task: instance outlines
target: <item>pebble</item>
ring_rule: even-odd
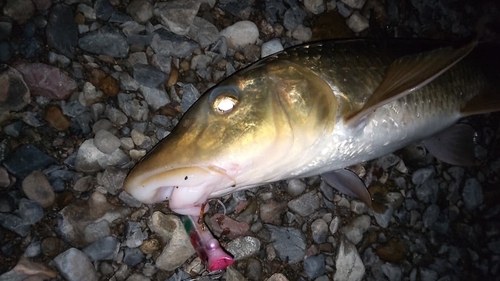
[[[30,280],[51,280],[57,278],[57,272],[47,267],[43,264],[31,261],[25,257],[21,257],[17,264],[11,270],[0,275],[1,280],[15,281]]]
[[[402,280],[403,278],[403,273],[401,267],[397,265],[389,263],[384,263],[383,265],[382,263],[381,269],[384,274],[388,279],[390,281],[395,281]]]
[[[43,208],[47,208],[53,205],[55,199],[55,195],[53,189],[44,173],[38,170],[35,170],[28,175],[22,182],[22,187],[23,191],[29,199],[39,203]]]
[[[149,21],[153,16],[153,9],[154,7],[152,3],[146,0],[132,0],[128,5],[126,10],[132,17],[136,22],[141,23],[145,23]]]
[[[218,40],[220,36],[219,31],[216,26],[211,23],[203,18],[199,17],[195,17],[189,29],[187,36],[197,42],[203,48],[213,44]]]
[[[123,191],[119,194],[118,198],[128,206],[134,208],[138,208],[143,204],[127,193]]]
[[[323,0],[304,0],[304,5],[307,10],[314,14],[320,14],[324,12],[326,8]]]
[[[331,234],[335,234],[337,231],[339,227],[340,222],[340,218],[337,216],[335,216],[330,223],[329,228],[329,230]]]
[[[263,58],[268,56],[279,52],[285,49],[281,43],[279,38],[274,38],[264,43],[263,43],[261,47],[261,58]]]
[[[94,139],[89,139],[84,141],[80,147],[79,147],[75,163],[75,168],[77,171],[90,173],[99,171],[107,167],[116,165],[123,164],[129,161],[128,157],[121,149],[116,149],[113,153],[109,154],[105,154],[95,146]]]
[[[316,211],[320,206],[320,201],[318,195],[316,191],[312,191],[303,195],[298,198],[289,201],[288,206],[292,211],[304,217],[309,215]]]
[[[194,103],[195,101],[199,99],[201,95],[194,85],[192,84],[184,84],[182,88],[183,93],[181,103],[181,108],[182,112],[186,112]]]
[[[107,236],[94,242],[88,246],[82,249],[83,253],[88,256],[91,261],[95,261],[114,260],[117,256],[120,244],[116,238],[111,236]]]
[[[98,275],[93,265],[87,256],[76,248],[71,248],[66,251],[60,254],[54,259],[55,265],[59,272],[63,277],[69,281],[91,281],[98,280]]]
[[[435,168],[431,166],[429,167],[427,167],[416,170],[412,175],[412,180],[413,184],[418,185],[416,186],[421,185],[428,180],[433,178],[435,174]]]
[[[336,258],[335,264],[336,270],[333,279],[335,281],[347,280],[358,281],[362,280],[365,273],[365,267],[359,255],[355,246],[345,239],[341,239],[341,241]]]
[[[82,36],[78,41],[78,45],[83,51],[99,55],[104,55],[109,56],[115,58],[123,58],[127,56],[129,51],[129,46],[124,35],[112,27],[107,25],[95,31],[89,32]]]
[[[128,120],[127,116],[124,113],[117,109],[112,107],[107,106],[105,110],[105,116],[114,124],[119,126],[122,125],[126,124]]]
[[[117,195],[120,191],[122,187],[127,174],[127,170],[121,169],[111,166],[105,169],[103,173],[98,175],[97,179],[97,183],[102,186],[104,186],[107,192],[113,195]]]
[[[162,84],[166,82],[167,78],[164,73],[154,66],[140,63],[136,63],[133,67],[133,77],[140,85],[151,88],[155,88]]]
[[[298,6],[295,6],[290,8],[285,12],[283,22],[284,27],[288,30],[291,31],[295,30],[304,20],[306,15],[306,12]]]
[[[348,225],[341,228],[341,232],[345,235],[348,240],[354,244],[358,244],[363,239],[363,235],[368,229],[371,223],[371,218],[367,215],[363,215],[356,218],[350,223]]]
[[[301,194],[305,191],[307,186],[306,185],[304,181],[299,179],[292,179],[287,181],[287,188],[286,190],[289,195],[293,197],[295,197]]]
[[[259,206],[260,219],[265,223],[280,225],[282,221],[282,216],[283,212],[287,209],[287,203],[285,202],[279,202],[273,199],[269,199],[271,200],[267,200]]]
[[[24,80],[28,86],[31,92],[31,94],[45,97],[49,99],[60,100],[65,100],[77,89],[77,85],[75,81],[58,68],[42,63],[22,63],[15,66],[16,69],[23,74]]]
[[[244,259],[252,256],[258,253],[261,244],[260,240],[254,237],[250,236],[244,236],[231,241],[225,247],[228,252],[231,253],[236,261]]]
[[[59,106],[49,106],[46,110],[45,114],[45,118],[44,118],[47,123],[54,128],[59,131],[66,131],[70,128],[71,122],[69,118],[62,113],[62,111]]]
[[[328,224],[322,219],[318,219],[312,222],[311,226],[312,236],[315,243],[320,244],[326,242],[326,240],[328,232]]]
[[[312,279],[316,278],[324,274],[325,272],[325,256],[321,254],[319,255],[309,257],[304,260],[304,270],[307,276]]]
[[[3,6],[3,13],[7,16],[11,18],[19,24],[23,24],[32,17],[35,11],[35,7],[32,1],[28,0],[7,0]]]
[[[428,228],[434,224],[438,219],[440,214],[440,210],[439,206],[435,204],[432,204],[428,206],[422,216],[422,222],[423,220],[424,227]]]
[[[231,218],[222,214],[214,214],[210,219],[212,233],[217,237],[223,236],[229,238],[227,239],[233,240],[239,237],[249,234],[250,230],[250,226],[248,223],[234,220]]]
[[[155,4],[155,15],[161,22],[165,26],[172,32],[179,35],[187,35],[190,27],[193,22],[195,17],[198,12],[200,5],[201,1],[191,0],[175,0],[167,2],[160,2]]]
[[[271,242],[277,254],[281,260],[290,264],[298,263],[304,259],[306,247],[305,238],[303,233],[299,230],[294,228],[286,227],[279,227],[265,223],[264,227],[270,232],[271,236]]]
[[[363,31],[369,27],[369,22],[367,18],[366,18],[361,14],[357,11],[354,11],[346,21],[347,24],[350,29],[355,32],[358,33]]]
[[[134,267],[140,263],[144,260],[145,256],[140,250],[139,248],[127,248],[123,249],[124,254],[123,259],[123,263],[131,267]]]
[[[415,190],[416,197],[421,201],[425,203],[436,203],[439,190],[439,188],[438,184],[435,180],[431,179],[416,187]]]
[[[483,196],[482,187],[478,180],[474,178],[469,178],[465,180],[465,182],[463,190],[462,195],[464,201],[465,207],[468,211],[473,211],[479,207],[482,204],[483,200]]]
[[[130,248],[136,248],[142,245],[143,241],[146,237],[146,236],[142,231],[141,223],[139,222],[127,221],[125,225],[126,229],[126,239],[124,245]]]
[[[182,265],[186,260],[192,256],[195,252],[190,242],[189,237],[186,232],[180,219],[174,215],[164,215],[156,211],[154,215],[156,217],[148,224],[153,231],[159,235],[166,244],[162,252],[156,260],[156,264],[159,269],[170,271],[175,269]],[[167,229],[160,229],[161,225],[164,225],[168,227]]]
[[[54,163],[56,161],[49,156],[33,145],[23,145],[18,148],[5,160],[3,164],[6,169],[12,174],[18,178],[23,179],[31,172],[37,170],[42,170],[47,166]]]
[[[226,39],[227,45],[234,50],[238,50],[243,47],[250,44],[255,44],[259,36],[259,31],[257,27],[253,22],[249,21],[240,21],[224,29],[220,32],[220,36],[224,36]]]
[[[94,144],[97,149],[103,153],[107,154],[111,154],[117,150],[120,146],[121,144],[120,140],[116,136],[109,132],[105,130],[100,130],[95,133],[94,140]]]
[[[186,37],[175,34],[165,29],[161,28],[156,30],[153,34],[153,38],[150,46],[154,51],[158,55],[181,58],[187,57],[192,54],[194,50],[199,46],[197,42]]]
[[[26,106],[30,99],[30,92],[28,86],[25,82],[21,73],[14,68],[6,65],[0,65],[0,81],[6,82],[5,87],[0,88],[0,120],[4,117],[1,117],[10,111],[16,111],[21,109]]]

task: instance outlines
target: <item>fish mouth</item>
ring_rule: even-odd
[[[171,169],[165,169],[136,174],[133,169],[124,183],[124,190],[143,203],[149,204],[158,203],[168,200],[170,209],[177,213],[185,215],[199,215],[202,206],[215,190],[229,187],[235,185],[235,181],[222,169],[214,166],[207,167],[197,166],[191,166]]]

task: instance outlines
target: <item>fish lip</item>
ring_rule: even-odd
[[[228,175],[224,169],[214,166],[187,166],[168,169],[157,169],[153,171],[147,172],[136,171],[134,168],[124,182],[124,190],[143,203],[150,204],[159,203],[169,199],[169,206],[171,210],[179,214],[194,215],[199,212],[201,206],[217,188],[224,188],[235,184],[234,179]]]

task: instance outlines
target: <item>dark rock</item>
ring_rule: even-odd
[[[125,36],[111,26],[105,26],[95,31],[90,32],[85,35],[79,39],[78,44],[81,49],[88,52],[101,55],[106,55],[117,58],[122,58],[128,56],[129,47],[127,42]]]
[[[322,275],[325,273],[325,259],[324,255],[321,254],[319,255],[309,257],[304,260],[304,270],[306,274],[309,278],[313,279]]]
[[[64,55],[70,58],[74,58],[74,52],[78,42],[78,28],[74,18],[73,12],[71,7],[64,4],[56,4],[51,10],[49,17],[49,20],[46,32],[48,45],[54,48]]]
[[[284,14],[287,9],[283,2],[284,1],[276,0],[265,0],[265,5],[266,11],[269,15],[272,21],[277,22],[281,19],[283,18]]]
[[[9,61],[10,61],[14,51],[11,45],[8,41],[2,41],[4,42],[0,42],[0,63],[5,63]]]
[[[161,84],[166,82],[167,78],[164,73],[154,66],[145,64],[138,63],[133,66],[133,76],[136,81],[140,84],[147,87],[152,88],[156,88]]]
[[[119,249],[119,244],[118,240],[114,237],[108,236],[97,241],[84,248],[82,251],[85,254],[89,257],[91,261],[112,260],[116,257]]]
[[[298,229],[287,227],[278,227],[273,225],[265,224],[264,226],[271,234],[271,241],[273,246],[281,260],[291,264],[300,262],[304,258],[305,252],[306,247],[304,234]]]
[[[132,267],[140,263],[145,257],[143,253],[141,252],[139,248],[125,248],[124,250],[124,254],[123,263],[127,264],[128,266]]]
[[[32,17],[35,11],[35,6],[31,0],[7,0],[3,6],[3,14],[10,17],[19,24],[23,24]]]
[[[0,89],[0,121],[3,115],[12,110],[14,111],[22,109],[30,100],[30,93],[27,85],[24,81],[22,76],[20,72],[13,68],[6,65],[0,65],[0,83],[2,86]]]
[[[10,173],[19,178],[23,179],[30,173],[35,170],[41,170],[46,167],[46,166],[55,162],[54,159],[49,156],[40,150],[36,147],[32,145],[25,145],[20,147],[16,150],[5,160],[4,165]]]
[[[153,39],[151,43],[151,47],[155,52],[155,53],[160,55],[177,57],[182,58],[189,56],[199,46],[196,42],[186,37],[175,34],[165,29],[160,28],[154,32]]]
[[[111,17],[112,15],[115,11],[109,0],[97,0],[94,5],[94,7],[96,14],[97,18],[98,18],[104,21],[108,21]]]
[[[66,280],[71,281],[87,281],[98,280],[98,274],[94,268],[92,263],[87,256],[76,248],[70,248],[70,249],[58,255],[54,260],[56,266],[60,273]]]

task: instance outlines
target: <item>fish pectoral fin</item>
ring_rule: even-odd
[[[346,195],[362,200],[366,204],[371,207],[372,203],[372,198],[366,186],[363,181],[359,178],[357,174],[347,169],[340,169],[321,174],[321,176],[326,183],[340,192]]]
[[[476,96],[471,100],[466,103],[462,108],[460,112],[464,117],[467,116],[483,114],[500,111],[500,94],[498,89],[494,89],[488,86],[483,92]]]
[[[477,44],[477,40],[459,48],[447,47],[413,55],[404,56],[396,60],[388,67],[383,80],[376,90],[367,100],[361,109],[346,117],[344,121],[346,125],[354,127],[367,115],[372,112],[377,108],[400,98],[419,89],[432,81],[457,63],[471,52]]]
[[[467,124],[461,123],[453,126],[443,131],[424,141],[423,143],[426,149],[439,160],[453,165],[464,166],[469,166],[473,165],[475,161],[474,150],[474,137],[475,131],[473,127]]]

